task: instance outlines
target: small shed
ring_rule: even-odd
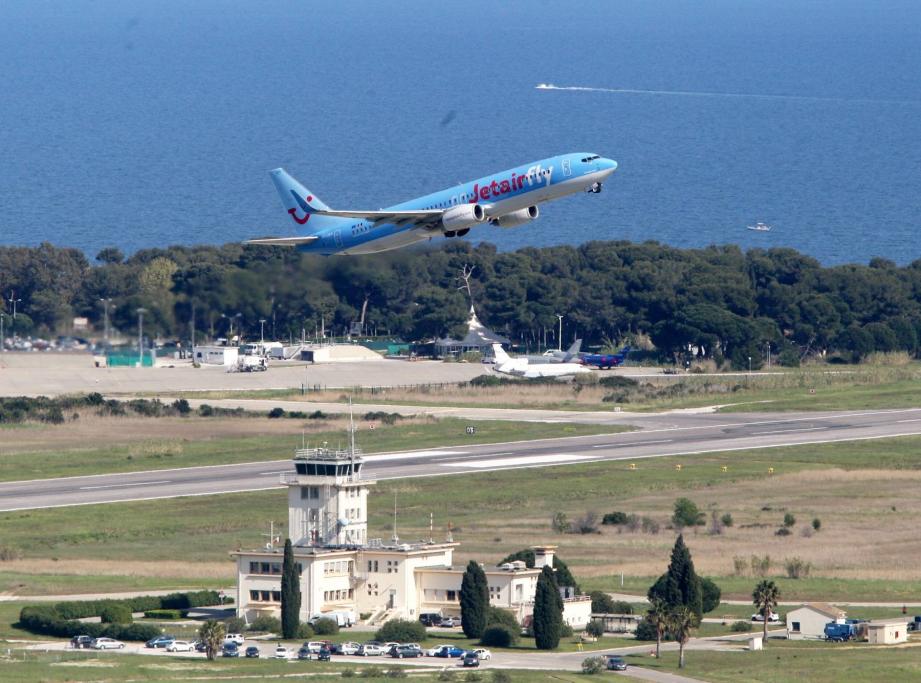
[[[787,638],[791,640],[804,639],[825,639],[825,626],[829,623],[846,623],[846,613],[838,608],[827,603],[806,603],[799,608],[789,611],[786,616]]]
[[[883,644],[888,645],[908,642],[908,618],[894,618],[892,619],[884,619],[872,620],[867,623],[867,641],[871,644]]]
[[[229,366],[237,364],[239,355],[239,351],[237,347],[229,346],[195,346],[193,350],[193,360],[200,364]]]
[[[601,622],[604,633],[615,633],[619,634],[630,633],[635,633],[640,622],[643,620],[643,616],[635,614],[591,613],[591,622]]]

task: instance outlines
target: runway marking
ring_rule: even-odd
[[[441,464],[442,467],[460,467],[483,468],[493,468],[513,465],[518,466],[557,464],[568,462],[575,462],[585,460],[595,459],[594,456],[579,455],[571,454],[553,454],[514,458],[506,458],[446,463]]]
[[[257,477],[258,476],[272,476],[289,473],[295,471],[289,468],[290,469],[281,470],[277,471],[265,472],[258,473]]]
[[[608,448],[632,446],[638,446],[650,444],[670,443],[674,441],[674,439],[665,439],[661,440],[655,440],[631,442],[624,443],[606,444],[593,445],[592,448]]]
[[[131,487],[153,485],[171,483],[171,480],[160,480],[158,481],[149,481],[134,483],[126,483],[79,487],[79,490],[87,490],[106,489],[127,487]]]
[[[765,435],[787,433],[801,432],[825,430],[829,427],[821,426],[819,427],[801,428],[797,428],[781,430],[776,430],[756,432],[752,432],[751,435]],[[745,438],[744,435],[739,438]]]
[[[914,419],[897,420],[896,423],[906,423],[917,422],[921,421],[921,418],[916,418]]]
[[[511,455],[515,453],[510,451],[509,452],[491,453],[457,453],[447,457],[433,458],[431,462],[436,462],[450,460],[456,460],[459,458],[463,458],[466,456],[470,459],[485,457],[491,457]]]
[[[406,453],[397,453],[381,455],[364,455],[365,461],[369,463],[418,458],[429,458],[433,456],[441,456],[448,455],[461,456],[466,453],[448,450],[429,450],[427,451],[414,451]]]

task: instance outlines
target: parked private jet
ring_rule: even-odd
[[[500,344],[493,344],[493,353],[496,359],[495,370],[500,373],[530,379],[549,377],[562,378],[591,372],[591,369],[577,363],[562,362],[558,363],[552,363],[530,364],[527,357],[511,358],[502,348]]]
[[[305,234],[300,236],[251,239],[246,243],[294,247],[301,251],[322,254],[366,254],[396,249],[436,237],[463,237],[473,227],[486,223],[505,228],[517,227],[539,217],[539,204],[583,191],[597,193],[601,191],[603,183],[618,167],[615,161],[590,153],[570,153],[534,162],[376,211],[333,210],[281,168],[269,172],[287,212],[298,226],[304,226]]]

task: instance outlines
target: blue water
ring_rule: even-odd
[[[482,228],[472,234],[506,249],[604,239],[655,240],[678,246],[737,243],[745,247],[792,246],[831,264],[884,256],[903,264],[921,256],[916,236],[921,219],[921,3],[783,0],[567,2],[309,2],[5,0],[0,4],[0,245],[33,245],[45,240],[94,253],[111,244],[130,252],[143,247],[232,241],[265,234],[295,234],[265,171],[282,164],[328,204],[338,208],[378,208],[517,164],[568,151],[592,151],[617,159],[621,167],[600,195],[578,196],[543,206],[539,221],[516,229]],[[744,226],[759,220],[774,224],[771,233],[751,233]],[[599,90],[537,90],[538,82]]]

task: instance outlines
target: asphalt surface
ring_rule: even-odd
[[[363,473],[369,479],[391,479],[485,472],[534,467],[547,467],[616,460],[641,463],[646,458],[781,447],[798,445],[921,435],[921,409],[904,409],[805,414],[697,414],[677,413],[627,417],[611,413],[608,418],[635,425],[641,430],[613,435],[598,435],[368,455]],[[290,457],[272,461],[2,483],[0,487],[0,511],[18,510],[262,490],[281,487],[281,475],[293,471]]]

